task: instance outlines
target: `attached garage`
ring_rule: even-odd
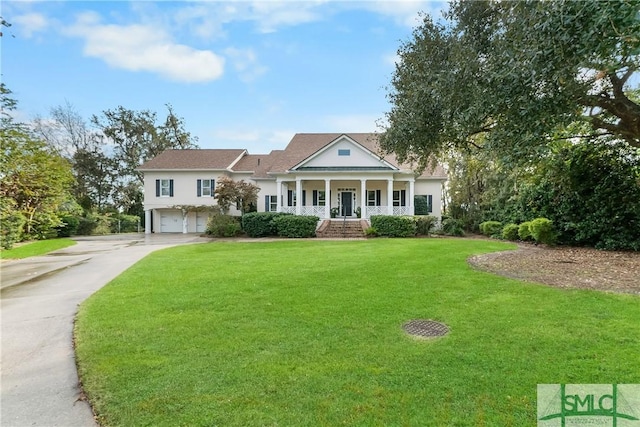
[[[206,230],[207,223],[208,219],[209,216],[207,212],[196,212],[196,232],[200,233],[204,233]]]
[[[172,232],[176,233],[180,233],[183,231],[182,222],[182,212],[178,210],[160,210],[160,228],[159,232],[164,233]]]

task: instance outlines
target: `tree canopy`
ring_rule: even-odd
[[[504,157],[521,162],[537,158],[560,131],[577,122],[587,123],[587,132],[568,136],[595,141],[606,135],[634,147],[640,147],[640,105],[630,86],[636,84],[640,62],[640,0],[602,2],[597,0],[544,2],[529,0],[514,2],[485,1],[453,1],[442,23],[426,16],[409,41],[403,43],[398,52],[400,58],[387,95],[392,104],[381,140],[383,150],[396,153],[400,159],[414,161],[423,166],[431,159],[449,153],[451,149],[466,149],[472,146],[482,146]]]

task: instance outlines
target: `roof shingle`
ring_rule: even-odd
[[[170,149],[163,152],[154,158],[146,162],[138,168],[139,170],[168,169],[192,170],[209,169],[218,169],[220,170],[229,168],[235,160],[247,151],[243,149]]]

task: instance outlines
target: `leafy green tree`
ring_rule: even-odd
[[[60,225],[60,219],[57,214],[58,207],[68,199],[69,191],[73,182],[73,177],[69,163],[56,153],[51,151],[44,142],[35,138],[26,126],[14,121],[10,112],[16,105],[16,101],[11,98],[9,91],[3,84],[0,88],[2,109],[0,136],[2,147],[0,151],[0,198],[8,200],[3,207],[3,218],[15,218],[15,211],[25,218],[21,238],[45,238],[51,233],[54,227]],[[20,223],[12,220],[11,224]]]
[[[86,122],[73,106],[68,102],[63,105],[54,107],[50,110],[50,116],[46,119],[39,117],[34,120],[34,132],[54,150],[71,162],[76,180],[73,191],[74,196],[85,210],[97,209],[99,211],[103,211],[113,204],[113,198],[115,191],[114,185],[117,181],[116,162],[106,153],[107,149],[103,136],[96,132],[89,129]]]
[[[397,154],[400,160],[414,160],[423,166],[438,157],[443,157],[452,149],[465,150],[477,145],[477,135],[485,136],[482,146],[511,162],[521,163],[537,159],[557,132],[576,122],[586,122],[588,132],[571,136],[598,141],[604,136],[612,136],[634,147],[640,147],[640,107],[629,86],[640,65],[640,2],[636,0],[603,2],[595,0],[575,1],[562,0],[551,2],[525,0],[516,2],[478,1],[454,1],[441,24],[426,16],[409,41],[402,44],[398,52],[401,59],[394,74],[388,96],[392,105],[381,140],[382,149]]]
[[[178,149],[197,148],[197,138],[193,137],[184,128],[184,120],[176,116],[171,106],[167,104],[168,114],[163,124],[157,124],[157,114],[148,110],[137,111],[126,109],[120,106],[114,110],[104,110],[101,116],[93,115],[91,121],[113,145],[113,158],[117,163],[118,174],[125,185],[130,181],[134,180],[141,184],[143,183],[143,174],[136,169],[143,163],[158,155],[167,149]]]

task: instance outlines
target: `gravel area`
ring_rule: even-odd
[[[563,288],[579,288],[640,295],[640,252],[601,251],[590,248],[536,246],[528,244],[519,244],[519,248],[515,250],[480,255],[469,258],[468,262],[476,268],[513,278],[536,282]]]

